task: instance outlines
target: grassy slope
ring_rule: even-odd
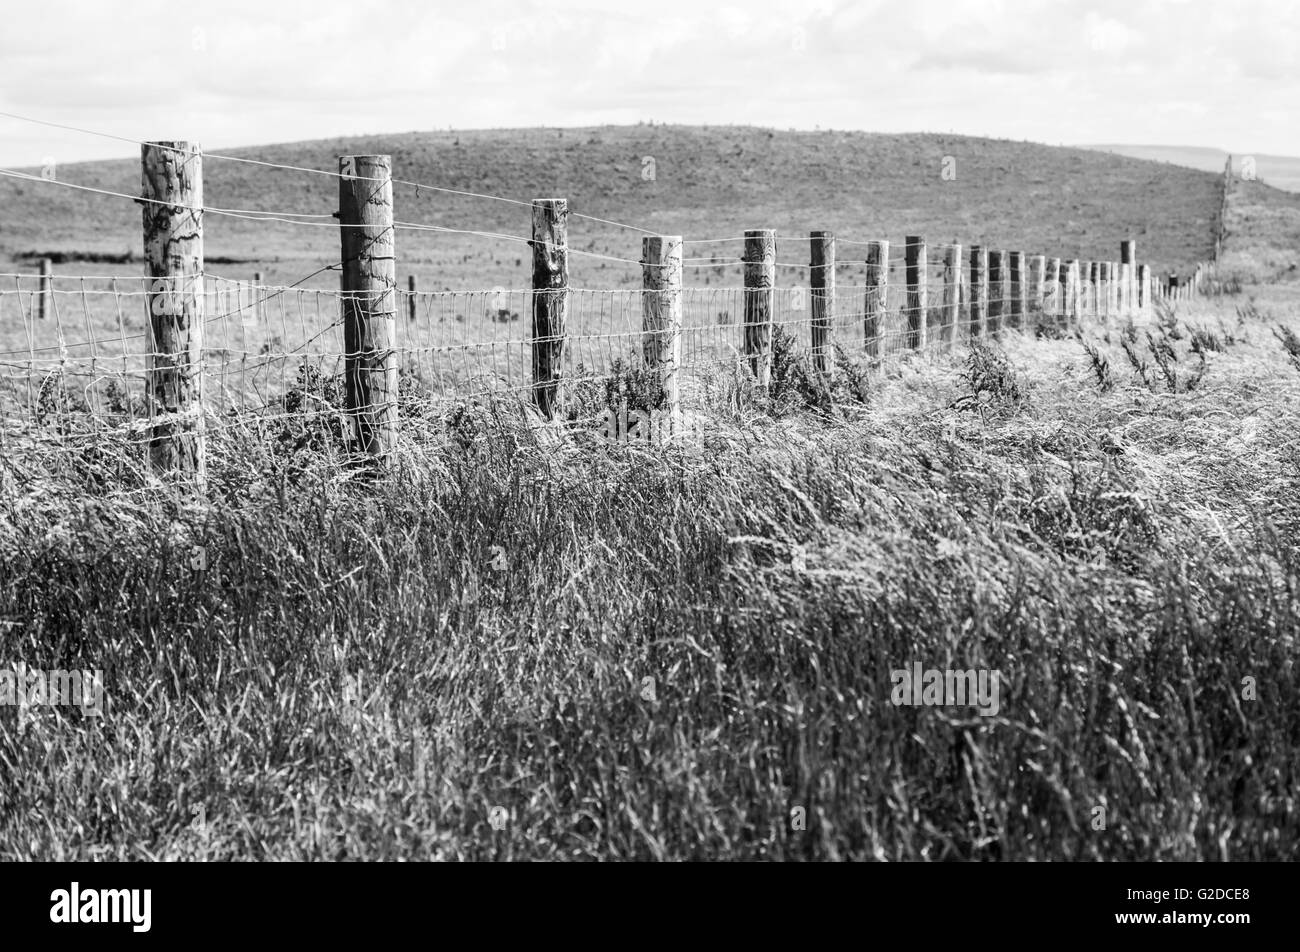
[[[1142,258],[1163,269],[1205,259],[1212,246],[1210,228],[1217,202],[1217,180],[1204,173],[1086,150],[945,135],[880,135],[840,132],[780,132],[744,127],[633,126],[562,130],[543,129],[421,133],[267,146],[234,151],[237,155],[302,166],[333,169],[338,153],[390,152],[399,178],[522,200],[551,195],[567,196],[578,212],[696,238],[739,235],[744,228],[773,227],[793,238],[781,258],[806,263],[808,230],[827,227],[846,237],[902,239],[905,233],[1080,258],[1117,257],[1119,238],[1135,235]],[[66,249],[118,252],[139,248],[139,209],[124,201],[0,179],[0,253]],[[416,272],[424,289],[524,287],[528,276],[524,246],[484,239],[402,232],[399,236],[400,270]],[[216,269],[245,273],[261,267],[273,280],[292,279],[338,257],[336,234],[330,229],[272,225],[208,216],[208,254],[247,258],[257,263]],[[338,206],[334,179],[209,159],[205,166],[206,202],[217,207],[329,213]],[[526,236],[530,225],[526,207],[399,188],[398,219]],[[137,194],[138,162],[126,160],[65,166],[58,173],[65,180]],[[573,247],[637,259],[640,251],[638,233],[575,220],[571,236]],[[585,287],[629,286],[640,280],[637,268],[575,258],[574,278]],[[956,158],[956,181],[941,180],[941,162],[946,154]],[[645,155],[656,159],[655,181],[641,177]],[[695,250],[736,253],[736,246],[719,245]]]
[[[1129,157],[1169,163],[1209,172],[1221,172],[1229,153],[1217,149],[1198,147],[1126,145],[1094,145],[1086,147]],[[1293,192],[1300,192],[1300,158],[1257,154],[1252,156],[1256,162],[1256,174],[1259,180],[1280,189]],[[1240,174],[1243,155],[1239,153],[1234,156],[1234,169]]]
[[[1262,183],[1234,180],[1224,224],[1225,234],[1221,265],[1224,272],[1237,274],[1250,281],[1296,281],[1300,276],[1300,195],[1281,191]]]

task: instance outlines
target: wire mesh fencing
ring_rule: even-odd
[[[1073,308],[1062,285],[1040,302],[1021,281],[972,279],[968,263],[939,246],[913,274],[901,244],[892,250],[876,282],[861,262],[838,263],[832,289],[817,291],[805,282],[772,288],[681,287],[679,340],[674,351],[682,403],[689,407],[713,381],[732,373],[756,374],[765,362],[795,359],[832,374],[837,360],[855,361],[869,371],[904,355],[940,352],[980,335],[1070,321]],[[152,340],[150,304],[157,301],[157,282],[142,277],[9,274],[0,279],[0,440],[11,457],[25,445],[87,445],[112,435],[143,447],[166,413],[148,387],[151,369],[176,363],[179,355],[161,352]],[[285,419],[328,418],[341,434],[348,426],[344,291],[256,283],[206,273],[192,290],[201,304],[202,332],[194,369],[201,379],[201,412],[208,434]],[[393,297],[378,310],[392,314],[391,351],[383,357],[397,377],[397,398],[430,412],[459,403],[507,398],[528,406],[539,383],[533,357],[539,342],[533,331],[534,289],[498,288],[470,291],[385,291]],[[651,349],[645,322],[645,295],[660,292],[568,287],[557,381],[565,388],[613,386],[628,373],[647,372]]]

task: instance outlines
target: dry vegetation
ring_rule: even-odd
[[[0,472],[0,656],[36,667],[103,668],[112,708],[100,721],[54,710],[17,731],[13,711],[0,711],[0,856],[23,857],[917,858],[1282,859],[1295,856],[1300,695],[1294,664],[1300,610],[1297,547],[1300,374],[1274,330],[1295,325],[1274,303],[1229,298],[1143,326],[1090,332],[1091,359],[1077,340],[1009,339],[972,356],[905,363],[874,377],[868,406],[844,392],[812,411],[790,358],[779,407],[736,382],[714,392],[702,444],[652,453],[538,431],[507,406],[407,407],[401,471],[380,480],[340,466],[328,431],[214,437],[209,501],[183,504],[123,464],[136,450],[108,444]],[[1010,680],[997,717],[891,705],[889,672],[913,662],[1002,669]],[[509,811],[504,830],[488,824],[493,806]],[[791,810],[803,806],[808,829],[792,829]],[[194,545],[206,547],[206,569],[191,566]]]

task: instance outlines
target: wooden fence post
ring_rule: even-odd
[[[46,320],[49,312],[53,292],[52,285],[52,263],[50,258],[42,258],[40,264],[40,274],[38,300],[38,316],[40,320]]]
[[[962,244],[954,243],[946,247],[944,267],[943,316],[941,338],[947,350],[953,346],[957,336],[957,328],[960,316],[962,257]]]
[[[989,333],[995,336],[1001,335],[1006,297],[1006,269],[1005,252],[1001,250],[989,250],[988,255],[988,294],[987,325]]]
[[[142,143],[142,215],[149,329],[146,335],[148,409],[152,422],[149,441],[151,465],[158,471],[191,474],[201,483],[205,476],[205,437],[202,410],[202,354],[204,321],[202,156],[198,145],[182,141]]]
[[[352,422],[356,450],[383,459],[395,446],[397,427],[398,371],[396,349],[396,268],[391,159],[388,155],[339,156],[339,209],[345,362],[345,405]]]
[[[1110,261],[1103,261],[1098,263],[1100,275],[1099,279],[1098,296],[1101,315],[1105,320],[1113,315],[1110,300],[1113,279]]]
[[[1009,280],[1011,296],[1010,301],[1010,325],[1017,330],[1023,329],[1028,308],[1027,299],[1027,286],[1025,268],[1025,254],[1020,251],[1011,251],[1008,256],[1009,268]]]
[[[670,433],[675,435],[681,431],[681,414],[679,372],[681,360],[682,300],[682,257],[683,241],[681,236],[644,236],[643,241],[643,286],[642,305],[643,327],[643,356],[648,367],[657,368],[664,395]]]
[[[255,322],[262,323],[265,317],[263,306],[264,294],[262,293],[263,273],[259,271],[253,273],[253,283],[250,289],[250,306],[252,310],[252,317]]]
[[[1091,260],[1088,264],[1089,306],[1089,316],[1096,321],[1100,315],[1099,295],[1100,287],[1100,267],[1098,262]]]
[[[1051,327],[1056,328],[1060,309],[1060,301],[1061,259],[1055,257],[1048,259],[1047,266],[1044,308],[1045,317],[1049,320]]]
[[[1131,316],[1134,310],[1135,302],[1135,241],[1131,239],[1121,240],[1121,313],[1126,317]]]
[[[407,301],[408,317],[408,321],[413,322],[417,320],[417,278],[413,273],[408,276],[408,296]]]
[[[562,362],[567,329],[568,291],[567,200],[560,198],[534,200],[532,204],[532,319],[531,338],[534,402],[545,420],[553,420],[560,409],[559,387],[562,377]]]
[[[1075,286],[1074,279],[1075,273],[1071,262],[1067,260],[1062,260],[1059,276],[1060,280],[1060,319],[1057,325],[1064,330],[1069,330],[1073,311]]]
[[[970,336],[981,336],[987,331],[987,307],[989,299],[987,281],[988,254],[984,246],[972,245],[969,258],[970,280]]]
[[[1073,324],[1076,328],[1081,325],[1083,313],[1084,289],[1082,263],[1079,259],[1073,259],[1070,264],[1070,272],[1072,289],[1071,308],[1070,316]]]
[[[865,275],[864,330],[864,348],[868,357],[878,357],[880,352],[882,322],[886,313],[889,265],[889,242],[885,240],[876,240],[868,242]]]
[[[1137,271],[1136,304],[1139,313],[1146,313],[1150,307],[1150,270],[1148,264],[1138,264]]]
[[[920,236],[906,236],[905,241],[906,318],[907,328],[907,348],[918,349],[925,347],[927,335],[928,274],[927,250],[924,238]]]
[[[770,385],[775,287],[775,264],[776,232],[770,229],[755,229],[745,231],[744,258],[744,354],[748,357],[751,369],[760,387],[766,388]]]
[[[1041,323],[1047,300],[1047,258],[1042,255],[1035,255],[1030,258],[1031,263],[1033,290],[1032,300],[1033,316],[1031,323],[1035,328]]]
[[[828,377],[831,372],[832,364],[828,358],[835,303],[835,267],[836,253],[833,233],[829,231],[812,231],[810,235],[811,342],[814,371]]]

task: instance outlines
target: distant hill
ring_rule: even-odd
[[[230,151],[232,155],[291,165],[334,170],[338,154],[392,153],[396,178],[525,201],[536,197],[567,196],[573,211],[696,239],[738,236],[745,228],[774,227],[784,238],[778,260],[807,263],[807,231],[826,228],[847,239],[886,238],[899,243],[907,235],[1079,258],[1117,257],[1121,237],[1136,237],[1140,259],[1161,268],[1180,268],[1210,255],[1219,181],[1213,173],[1085,149],[937,134],[889,135],[842,131],[796,132],[753,127],[638,126],[423,132],[259,146]],[[0,178],[0,254],[52,251],[140,254],[140,210],[133,202]],[[499,239],[402,230],[398,236],[399,273],[418,272],[422,288],[527,286],[527,246]],[[244,274],[259,265],[278,281],[339,259],[338,238],[333,228],[284,225],[208,215],[205,227],[208,256],[246,259],[253,264],[216,269]],[[337,208],[337,182],[329,177],[207,158],[204,167],[205,203],[214,207],[328,214]],[[528,237],[530,210],[518,205],[400,186],[395,197],[398,220]],[[634,260],[640,256],[640,233],[578,218],[571,223],[571,247]],[[138,195],[138,161],[128,159],[60,166],[60,179]],[[637,266],[575,256],[574,279],[587,287],[631,286],[640,281]],[[691,256],[739,253],[738,242],[688,246]],[[844,244],[840,260],[861,258],[864,248]],[[943,178],[945,156],[956,178]]]
[[[1096,145],[1086,147],[1124,156],[1169,163],[1203,171],[1222,172],[1229,153],[1214,148],[1175,146],[1108,145]],[[1300,192],[1300,157],[1251,154],[1255,162],[1255,173],[1258,180],[1283,190]],[[1234,170],[1240,175],[1245,154],[1233,154]]]

